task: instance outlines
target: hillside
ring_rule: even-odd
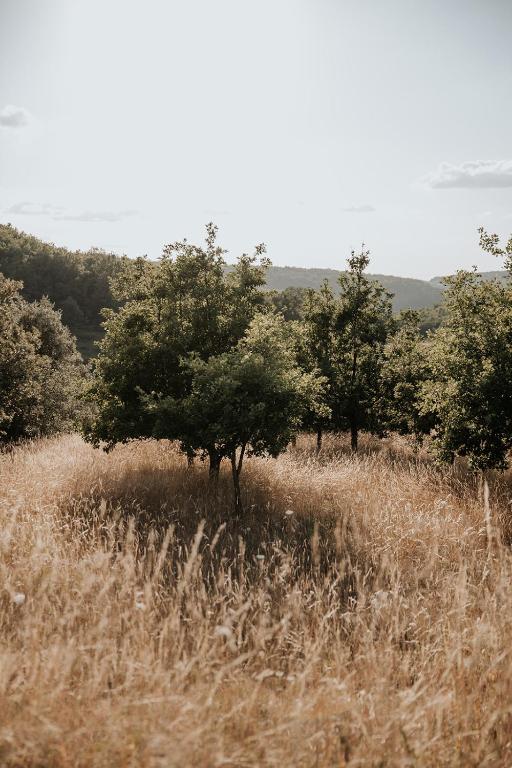
[[[442,286],[428,281],[377,274],[371,276],[380,282],[394,296],[393,305],[395,312],[407,308],[414,308],[418,309],[435,305],[441,300],[442,292]],[[285,267],[274,266],[269,269],[267,284],[269,289],[282,291],[288,287],[313,288],[317,290],[326,279],[335,291],[338,287],[337,280],[340,273],[338,270],[313,268]]]
[[[497,279],[501,281],[504,281],[508,279],[508,273],[503,270],[500,271],[496,270],[494,271],[483,272],[479,273],[482,280],[492,280]],[[435,276],[428,282],[432,285],[441,289],[443,289],[443,284],[444,276]]]

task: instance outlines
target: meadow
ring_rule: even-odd
[[[402,440],[363,438],[358,456],[351,455],[345,438],[327,437],[319,457],[308,435],[277,459],[249,458],[242,474],[245,513],[234,517],[228,466],[222,471],[216,499],[208,486],[206,468],[197,461],[191,468],[172,443],[148,441],[119,446],[107,454],[70,435],[27,443],[0,456],[0,764],[7,768],[277,766],[510,766],[512,762],[512,559],[511,551],[512,475],[490,472],[488,487],[460,464],[441,469]]]

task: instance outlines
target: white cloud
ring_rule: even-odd
[[[59,214],[59,215],[52,217],[57,220],[64,220],[82,222],[100,222],[109,223],[118,222],[126,218],[136,215],[137,211],[133,210],[111,211],[88,211],[90,210],[79,213]]]
[[[72,212],[68,212],[65,208],[48,203],[35,203],[24,201],[15,204],[6,209],[5,212],[13,215],[34,216],[47,216],[56,221],[73,221],[89,223],[94,222],[113,223],[118,222],[128,217],[136,215],[137,211],[129,209],[118,211],[85,211],[76,213]]]
[[[0,112],[0,126],[8,128],[20,128],[26,126],[31,120],[31,115],[26,109],[12,105],[6,105]]]
[[[375,212],[376,209],[371,205],[363,205],[347,207],[340,209],[344,212],[349,213],[370,213]]]
[[[49,203],[32,203],[28,201],[23,201],[13,205],[6,209],[5,208],[6,213],[17,215],[37,216],[37,215],[57,217],[65,210],[61,207],[55,206]]]
[[[434,189],[461,188],[499,188],[512,187],[512,160],[502,160],[498,161],[466,161],[457,166],[445,162],[440,164],[437,170],[425,176],[421,181],[426,185]]]

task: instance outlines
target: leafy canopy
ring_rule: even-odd
[[[429,350],[432,378],[423,384],[423,412],[433,418],[435,427],[434,440],[438,455],[448,461],[455,455],[466,456],[471,466],[478,469],[503,468],[507,465],[507,453],[512,447],[512,291],[510,283],[480,282],[478,274],[462,271],[448,280],[445,301],[447,316],[443,326],[433,334]]]
[[[380,405],[381,393],[381,370],[384,345],[388,334],[393,328],[391,297],[380,283],[369,278],[365,273],[369,260],[369,252],[363,248],[360,254],[352,253],[348,261],[348,270],[339,275],[340,292],[336,297],[326,282],[319,291],[309,293],[305,311],[305,320],[307,347],[305,354],[306,366],[317,368],[325,379],[324,400],[330,414],[329,419],[322,418],[315,423],[319,432],[324,428],[339,430],[350,430],[352,449],[357,450],[358,431],[363,429],[378,432],[384,429],[383,416]]]
[[[21,283],[7,279],[0,272],[0,442],[10,442],[33,437],[49,435],[72,427],[82,413],[79,398],[82,380],[85,372],[73,338],[48,300],[44,299],[40,302],[28,303],[20,295]]]
[[[152,436],[155,427],[154,413],[141,406],[143,394],[156,392],[163,398],[181,399],[189,394],[193,376],[193,370],[182,362],[194,356],[203,361],[230,350],[244,334],[256,312],[264,305],[263,287],[268,260],[264,257],[265,245],[257,246],[253,255],[241,254],[231,272],[225,270],[224,251],[216,245],[217,228],[210,223],[207,227],[205,248],[193,245],[184,240],[167,246],[161,260],[156,263],[141,259],[123,261],[122,269],[113,284],[114,294],[121,304],[120,308],[106,313],[105,327],[106,331],[95,366],[96,377],[91,395],[99,404],[97,417],[86,433],[93,442],[105,441],[109,445],[132,438]],[[169,427],[168,439],[175,439],[174,428]]]
[[[420,327],[420,313],[413,310],[404,310],[397,319],[397,330],[389,335],[383,350],[383,359],[381,371],[382,385],[382,394],[381,407],[385,417],[387,428],[404,435],[412,434],[419,440],[431,431],[433,424],[430,415],[423,412],[421,394],[423,385],[431,376],[431,367],[429,361],[429,340],[422,337]]]
[[[289,336],[282,320],[271,315],[257,314],[244,336],[233,349],[205,360],[196,355],[181,362],[191,382],[189,392],[182,398],[152,396],[145,401],[155,416],[155,435],[160,436],[174,436],[187,454],[216,455],[219,459],[233,456],[239,448],[249,454],[277,456],[287,445],[300,426],[305,409],[313,406],[319,397],[320,379],[299,369],[289,342]]]

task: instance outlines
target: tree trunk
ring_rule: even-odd
[[[216,493],[218,484],[219,473],[222,457],[217,453],[212,450],[209,454],[209,484],[212,490]]]
[[[235,513],[240,515],[243,513],[243,509],[240,485],[240,477],[246,445],[242,444],[241,450],[238,463],[236,457],[236,448],[231,455],[231,462],[234,493],[235,509]]]
[[[318,428],[317,430],[316,443],[316,453],[318,454],[320,451],[322,447],[322,441],[323,433],[322,428]]]
[[[357,373],[358,349],[356,346],[353,353],[351,380],[351,409],[350,422],[351,444],[351,448],[352,452],[356,453],[358,449],[358,430],[357,421],[355,413],[355,386]],[[360,406],[358,402],[356,406]]]
[[[352,452],[356,453],[358,449],[358,429],[357,425],[355,421],[351,421],[350,427],[351,441],[351,448]]]

